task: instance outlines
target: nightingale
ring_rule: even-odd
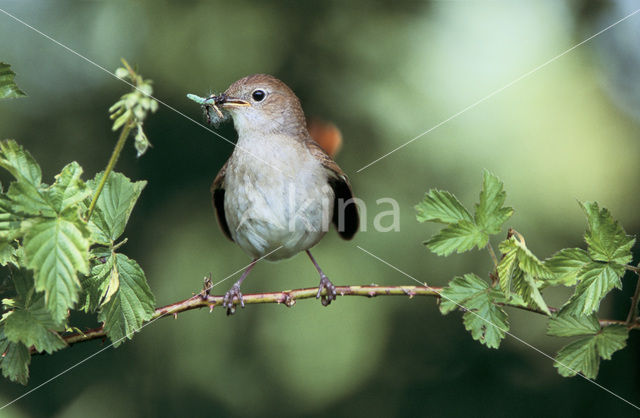
[[[300,100],[286,84],[271,75],[255,74],[236,81],[223,93],[200,101],[208,116],[212,106],[216,113],[231,117],[238,135],[237,146],[215,178],[211,187],[213,202],[219,225],[224,234],[253,258],[237,282],[224,295],[223,304],[229,314],[234,313],[236,302],[245,307],[240,287],[257,262],[262,259],[274,261],[290,258],[304,250],[320,275],[317,297],[325,307],[336,298],[336,288],[319,266],[309,250],[327,233],[330,221],[335,225],[340,236],[347,240],[353,237],[359,227],[359,217],[349,180],[342,170],[310,135]]]

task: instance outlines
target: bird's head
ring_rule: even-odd
[[[235,126],[240,135],[244,133],[258,132],[264,134],[268,133],[297,134],[302,131],[306,130],[306,123],[299,99],[287,85],[273,76],[264,74],[255,74],[243,78],[235,82],[222,94],[215,99],[215,104],[230,114],[234,121]]]

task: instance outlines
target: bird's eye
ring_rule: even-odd
[[[266,94],[264,90],[258,89],[254,91],[253,90],[252,97],[254,101],[259,102],[263,100],[266,96]]]

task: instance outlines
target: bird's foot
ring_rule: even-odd
[[[322,306],[328,306],[332,301],[336,299],[337,294],[335,286],[326,275],[322,274],[316,299],[321,299]],[[326,294],[322,294],[324,289],[326,290]]]
[[[227,291],[223,299],[223,307],[227,308],[227,315],[232,315],[235,311],[235,304],[234,299],[238,299],[237,300],[244,309],[245,306],[243,296],[240,290],[240,285],[236,282],[229,291]]]

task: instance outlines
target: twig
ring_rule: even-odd
[[[625,269],[628,270],[632,271],[636,273],[640,274],[640,266],[626,265],[624,265]]]
[[[439,298],[443,288],[439,287],[417,286],[336,286],[337,296],[362,296],[366,297],[387,296],[407,296],[411,299],[415,296],[429,296]],[[150,321],[163,317],[176,316],[180,313],[195,309],[206,308],[212,310],[217,306],[222,305],[224,295],[211,295],[205,290],[197,295],[181,301],[161,307],[156,309]],[[271,303],[282,304],[289,307],[293,306],[299,300],[316,298],[318,287],[267,293],[251,294],[244,295],[244,304],[256,304]],[[80,333],[80,332],[63,335],[63,339],[69,346],[78,343],[98,339],[106,339],[106,333],[103,327],[99,327]],[[624,325],[631,329],[640,328],[640,322],[630,323],[621,320],[599,320],[602,327],[613,325]],[[501,305],[528,311],[547,316],[544,312],[538,309],[519,305],[501,304]],[[549,307],[551,312],[558,312],[557,308]],[[38,354],[32,346],[31,353]]]

